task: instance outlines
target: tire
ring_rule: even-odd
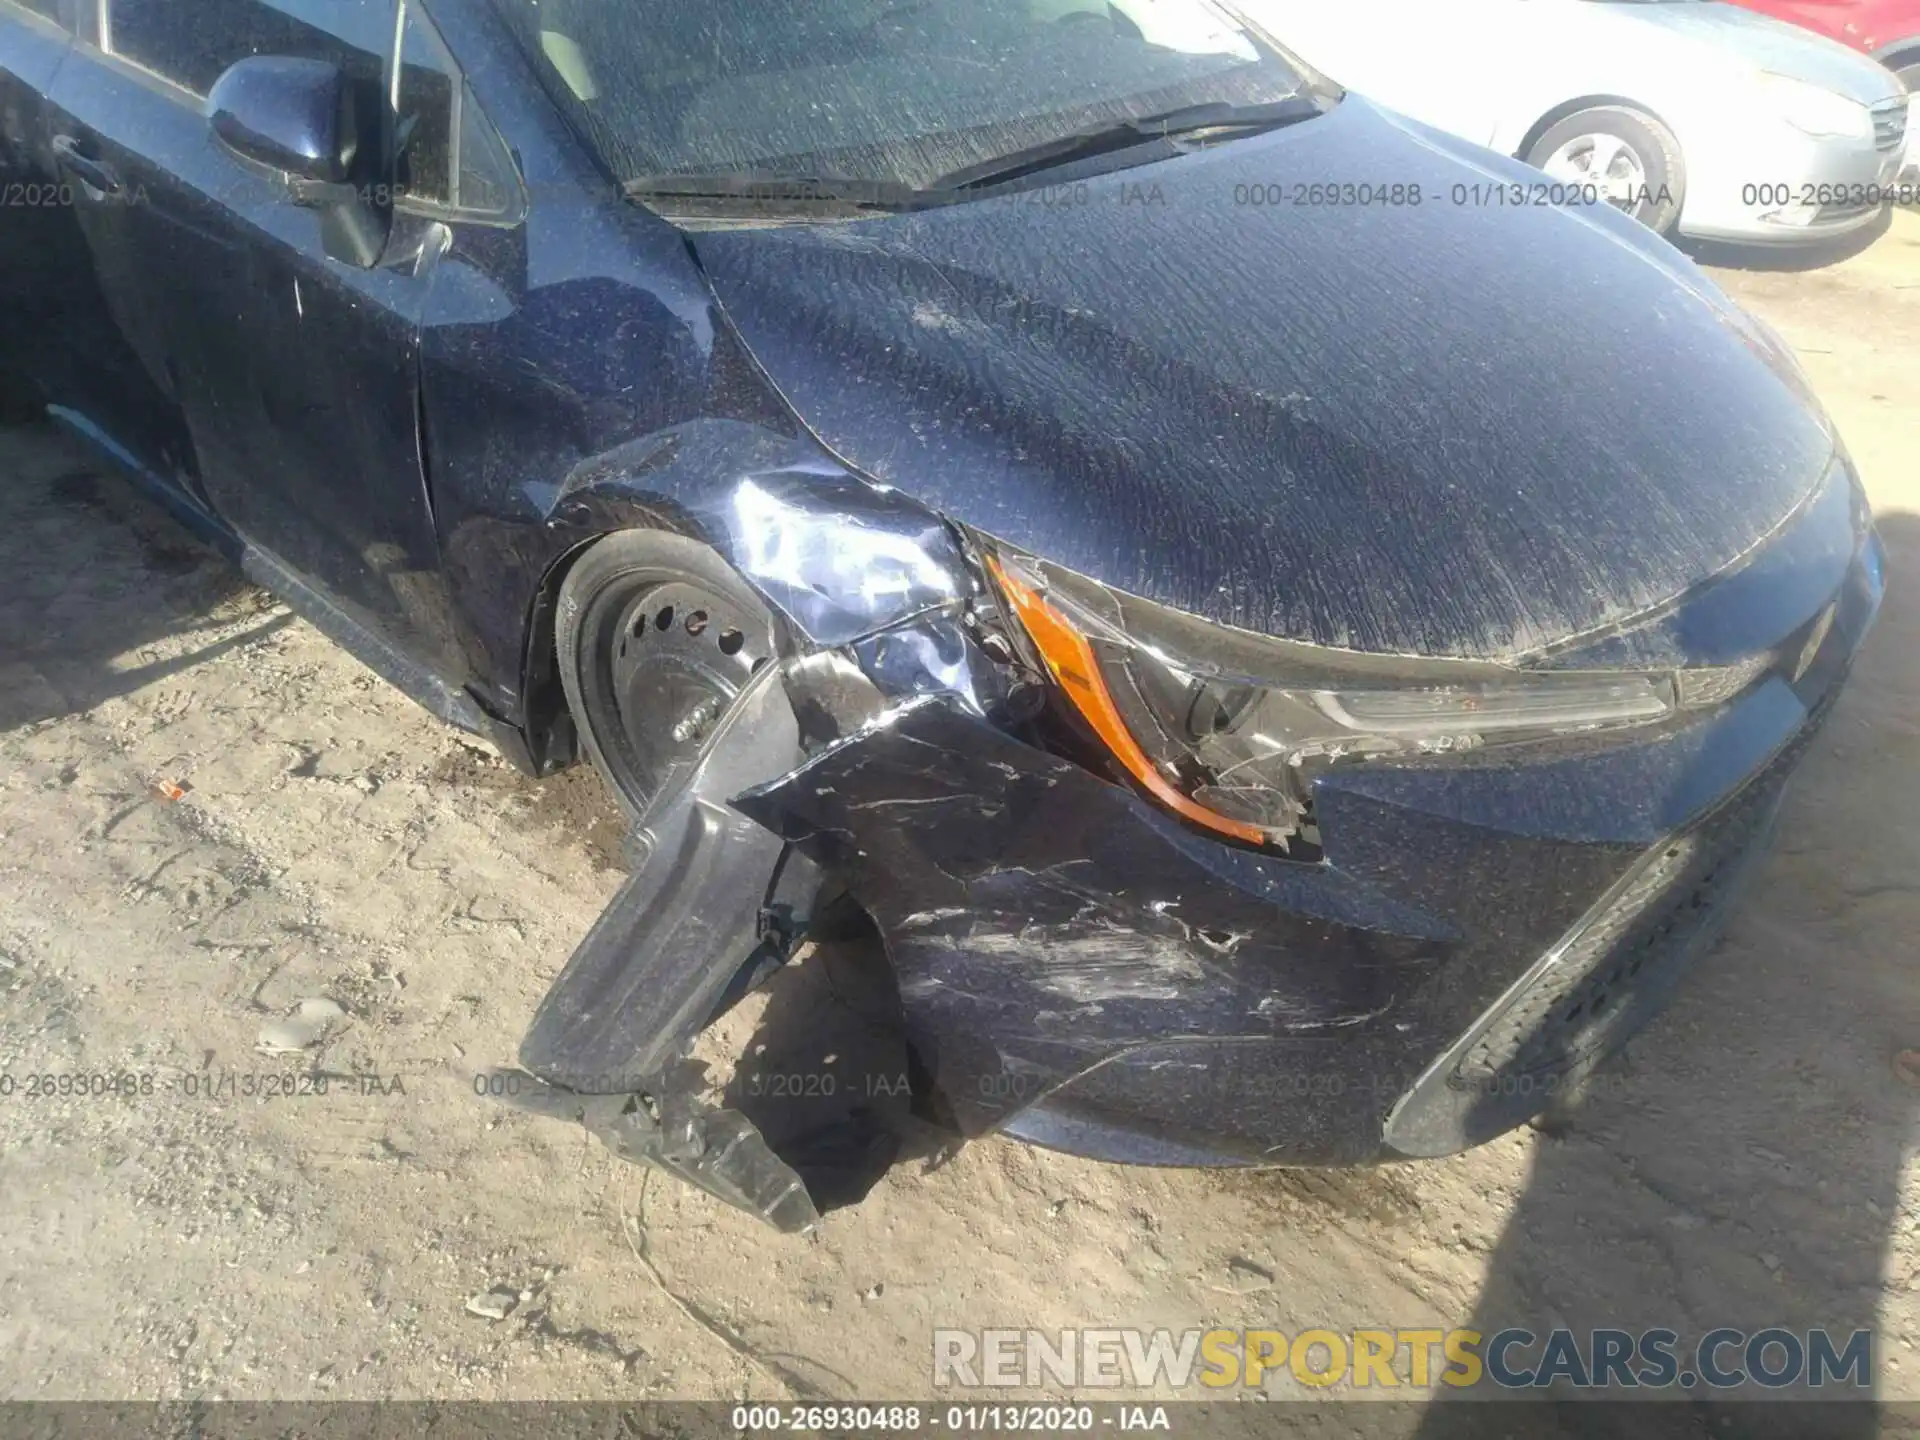
[[[1646,113],[1620,106],[1596,106],[1579,111],[1555,123],[1532,144],[1521,158],[1559,181],[1600,185],[1602,196],[1655,232],[1666,235],[1679,219],[1685,195],[1685,165],[1678,141],[1667,127]],[[1608,161],[1598,173],[1591,168],[1596,157]]]
[[[686,537],[658,531],[628,531],[596,541],[573,563],[562,584],[554,627],[558,666],[572,715],[588,755],[632,822],[688,782],[714,729],[752,673],[784,653],[782,635],[769,608],[714,550]]]

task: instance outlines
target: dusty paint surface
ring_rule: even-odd
[[[728,314],[807,423],[866,471],[959,519],[1124,590],[1254,631],[1354,649],[1497,659],[1617,622],[1704,580],[1767,534],[1818,482],[1832,443],[1791,397],[1801,384],[1775,346],[1695,271],[1612,212],[1496,211],[1451,204],[1453,185],[1489,181],[1490,155],[1406,129],[1356,99],[1321,120],[1182,160],[1085,180],[1048,192],[834,226],[712,231],[692,240]],[[1367,207],[1251,209],[1247,189],[1301,175],[1387,172],[1423,187],[1426,202],[1381,216]]]
[[[619,824],[585,774],[537,788],[428,718],[63,448],[15,432],[0,440],[0,1068],[10,1073],[280,1074],[253,1054],[261,1027],[319,993],[350,1011],[320,1054],[327,1069],[402,1078],[404,1094],[6,1099],[0,1117],[0,1391],[9,1396],[586,1397],[925,1394],[934,1326],[1539,1324],[1876,1326],[1883,1393],[1920,1401],[1920,1180],[1912,1162],[1920,1100],[1890,1059],[1920,1041],[1913,959],[1920,716],[1920,217],[1906,216],[1872,251],[1829,271],[1719,275],[1793,342],[1861,466],[1890,549],[1888,601],[1847,693],[1787,800],[1781,842],[1726,942],[1564,1128],[1522,1134],[1461,1158],[1352,1173],[1283,1172],[1247,1177],[1114,1169],[989,1140],[938,1168],[900,1164],[858,1209],[830,1214],[817,1240],[797,1246],[695,1194],[642,1180],[575,1132],[479,1105],[469,1069],[510,1058],[535,1003],[615,887]],[[819,950],[776,986],[785,1021],[744,1012],[723,1042],[768,1044],[759,1074],[863,1074],[846,954]],[[469,1313],[465,1302],[499,1284],[533,1293],[503,1321]],[[1276,1274],[1273,1287],[1243,1286],[1236,1256]],[[159,777],[192,786],[172,804],[151,795]],[[783,1101],[796,1123],[834,1100]]]

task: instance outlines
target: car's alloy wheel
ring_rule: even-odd
[[[1603,106],[1581,111],[1554,124],[1528,149],[1524,159],[1563,184],[1592,188],[1602,200],[1663,234],[1671,228],[1679,216],[1684,185],[1684,167],[1677,139],[1653,117],[1623,107]]]
[[[589,754],[631,818],[637,819],[689,781],[720,720],[752,674],[779,654],[777,632],[769,608],[713,550],[684,537],[657,532],[623,532],[596,543],[572,566],[562,586],[555,632],[562,683]]]
[[[1549,156],[1542,168],[1553,178],[1594,186],[1602,197],[1618,208],[1631,210],[1639,194],[1646,189],[1646,164],[1627,141],[1615,135],[1599,132],[1574,137]]]

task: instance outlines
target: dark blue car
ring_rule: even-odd
[[[0,0],[0,365],[16,385],[373,668],[537,777],[589,757],[633,820],[632,877],[552,987],[499,1091],[793,1229],[812,1223],[818,1198],[741,1114],[711,1106],[677,1077],[690,1040],[809,934],[869,919],[884,942],[920,1120],[956,1137],[994,1131],[1100,1158],[1167,1164],[1347,1163],[1460,1149],[1537,1113],[1649,1013],[1716,928],[1880,600],[1880,550],[1848,457],[1783,347],[1674,252],[1611,209],[1542,202],[1535,174],[1347,96],[1211,0]]]

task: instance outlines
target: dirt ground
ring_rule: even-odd
[[[1911,1158],[1920,1094],[1892,1062],[1920,1040],[1920,848],[1920,449],[1920,214],[1906,214],[1865,253],[1826,270],[1715,272],[1795,345],[1863,468],[1890,553],[1888,600],[1849,689],[1791,793],[1778,847],[1731,935],[1577,1112],[1458,1158],[1358,1172],[1193,1173],[1106,1168],[996,1140],[898,1166],[806,1241],[783,1238],[691,1191],[618,1163],[581,1133],[477,1100],[473,1071],[509,1060],[536,1000],[617,884],[618,824],[589,772],[538,785],[418,710],[45,430],[0,432],[0,1068],[16,1080],[0,1111],[0,1396],[269,1398],[926,1396],[934,1326],[1617,1326],[1876,1327],[1879,1393],[1919,1400],[1920,1198]],[[316,1051],[324,1070],[378,1079],[288,1098],[242,1094],[246,1075],[305,1070],[255,1053],[262,1025],[319,995],[348,1012]],[[154,1076],[150,1094],[28,1096],[30,1074]],[[775,984],[833,1034],[832,967],[816,954]],[[469,1314],[468,1298],[498,1285],[523,1294],[504,1320]]]

